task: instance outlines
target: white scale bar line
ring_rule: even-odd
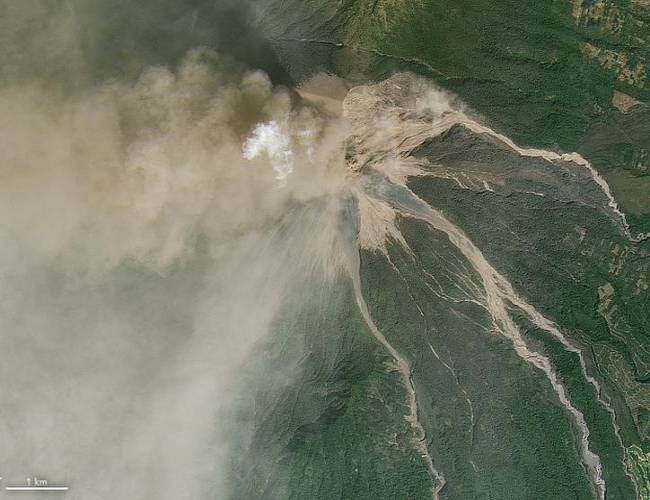
[[[39,490],[46,491],[67,491],[70,487],[47,486],[49,487],[5,487],[5,490],[10,491],[41,491]]]

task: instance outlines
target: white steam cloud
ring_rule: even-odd
[[[269,121],[271,122],[258,124],[255,128],[252,135],[248,138],[244,146],[243,152],[245,159],[252,160],[263,154],[267,155],[278,180],[285,179],[293,170],[293,152],[290,148],[290,140],[283,128],[275,121]]]
[[[253,345],[269,333],[282,302],[291,299],[297,282],[312,274],[326,280],[341,270],[338,225],[345,201],[347,171],[342,150],[346,127],[297,102],[288,89],[274,87],[264,72],[240,70],[213,52],[203,49],[190,52],[175,71],[162,67],[147,68],[135,82],[113,81],[70,94],[52,88],[43,80],[7,84],[0,88],[0,238],[0,402],[0,469],[5,482],[21,483],[30,473],[71,486],[70,499],[186,499],[227,497],[228,484],[224,465],[229,440],[221,434],[220,412],[230,399],[230,384]]]
[[[256,71],[233,76],[218,70],[219,58],[203,49],[190,54],[176,73],[164,68],[150,68],[133,84],[111,83],[74,97],[57,95],[41,84],[5,88],[0,95],[0,136],[7,153],[0,167],[0,229],[24,251],[63,263],[70,259],[72,268],[95,273],[112,269],[127,258],[160,272],[178,260],[191,257],[197,236],[207,236],[216,243],[270,217],[280,217],[287,202],[297,199],[304,201],[322,194],[321,188],[315,189],[314,177],[324,186],[339,186],[345,174],[341,151],[342,128],[318,116],[312,108],[293,109],[288,90],[273,88],[266,74]],[[292,181],[282,192],[275,189],[278,179],[285,179],[293,171]]]
[[[344,107],[348,118],[341,117],[341,100],[348,87],[323,76],[300,90],[302,97],[320,105],[323,113],[303,104],[290,89],[274,86],[265,72],[244,70],[210,50],[197,48],[172,69],[161,66],[148,67],[134,80],[116,79],[91,85],[81,62],[72,66],[85,83],[81,90],[55,86],[45,77],[0,80],[0,296],[0,471],[7,484],[33,474],[72,486],[67,499],[168,499],[227,498],[229,480],[224,470],[229,442],[219,418],[232,396],[232,383],[252,347],[269,333],[284,301],[302,301],[306,275],[322,283],[346,269],[350,253],[341,233],[341,219],[355,193],[358,199],[361,245],[384,251],[386,238],[400,239],[392,208],[367,196],[345,159],[345,147],[353,147],[359,169],[379,151],[391,176],[412,175],[415,171],[398,157],[409,140],[416,141],[421,122],[406,129],[398,106],[382,106],[382,96],[369,90],[350,93]],[[51,49],[64,60],[80,44],[74,30],[85,31],[73,16],[64,23],[65,44]],[[434,95],[422,107],[444,107],[445,98]],[[30,4],[29,17],[38,20],[39,6]],[[372,114],[387,109],[382,122]]]

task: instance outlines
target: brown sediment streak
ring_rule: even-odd
[[[528,149],[517,146],[512,140],[505,136],[468,118],[461,114],[458,123],[475,132],[487,134],[497,139],[518,153],[523,156],[543,158],[548,161],[558,160],[571,162],[585,167],[590,173],[592,178],[601,189],[607,198],[609,207],[619,218],[624,229],[626,235],[632,242],[639,242],[650,238],[650,233],[641,233],[637,235],[632,235],[630,227],[625,214],[619,207],[606,180],[594,169],[590,162],[576,152],[571,153],[559,154],[551,151],[538,149]]]
[[[522,156],[540,158],[549,161],[561,161],[570,162],[581,166],[588,170],[592,178],[602,191],[608,200],[608,206],[619,220],[625,234],[633,242],[639,242],[650,239],[650,232],[633,235],[625,214],[618,205],[607,182],[587,160],[576,152],[562,154],[547,150],[531,148],[522,148],[517,145],[509,138],[471,119],[462,112],[453,111],[449,113],[431,127],[429,138],[435,137],[445,132],[455,125],[461,125],[473,132],[491,136],[507,146]]]
[[[455,369],[443,360],[431,344],[428,344],[432,353],[436,358],[451,374],[457,386],[462,393],[468,406],[470,421],[469,434],[470,432],[470,446],[473,445],[474,439],[475,417],[473,405],[468,393],[461,383]],[[477,467],[471,459],[470,463],[476,472]]]
[[[356,258],[352,257],[349,267],[349,273],[352,280],[357,304],[364,320],[374,337],[386,350],[394,360],[396,370],[399,374],[407,393],[407,405],[409,409],[409,414],[405,416],[414,434],[413,443],[418,452],[425,461],[433,482],[432,491],[433,500],[438,500],[440,492],[446,483],[444,475],[436,469],[426,443],[426,433],[419,419],[419,413],[416,392],[412,377],[410,364],[407,359],[396,350],[377,327],[372,318],[362,293],[359,269],[360,264],[357,252],[353,252]]]
[[[574,345],[561,333],[556,325],[541,314],[531,305],[527,303],[517,295],[510,283],[505,280],[502,284],[506,289],[507,296],[512,302],[512,303],[526,314],[534,325],[552,335],[562,345],[565,350],[578,356],[583,377],[594,389],[597,400],[610,416],[615,436],[622,449],[625,449],[620,433],[620,428],[617,423],[615,411],[609,402],[604,399],[601,386],[597,380],[588,372],[582,351]],[[627,466],[622,462],[623,469],[637,491],[638,498],[638,486],[634,477],[629,471]]]
[[[516,353],[525,361],[543,372],[546,376],[561,403],[571,415],[580,434],[580,450],[582,461],[588,472],[597,496],[601,500],[605,499],[606,487],[602,474],[602,466],[599,457],[589,449],[589,431],[583,415],[571,402],[565,389],[547,357],[529,349],[518,327],[512,319],[507,309],[507,302],[526,305],[528,315],[535,311],[535,318],[539,319],[544,318],[515,294],[510,283],[491,266],[480,251],[464,233],[441,214],[409,191],[410,204],[395,202],[396,209],[405,215],[426,221],[434,228],[445,232],[451,241],[469,261],[482,279],[485,295],[485,307],[491,315],[496,329],[511,340]]]
[[[348,166],[363,177],[369,172],[369,182],[361,188],[362,196],[373,197],[405,216],[417,218],[446,233],[451,241],[471,264],[482,280],[480,303],[492,317],[495,329],[511,340],[518,356],[544,373],[560,401],[571,417],[580,435],[579,450],[582,462],[589,476],[597,498],[604,499],[606,491],[600,459],[590,448],[590,433],[583,414],[572,403],[548,357],[529,349],[519,328],[508,311],[513,307],[520,309],[535,326],[548,333],[568,351],[578,356],[584,379],[594,388],[596,400],[610,415],[616,440],[623,446],[614,410],[597,381],[589,372],[582,351],[561,333],[558,327],[517,294],[509,281],[496,271],[464,232],[441,213],[419,198],[407,186],[407,178],[440,175],[425,167],[426,162],[411,155],[413,151],[429,140],[445,133],[455,126],[461,126],[474,133],[489,136],[522,156],[538,158],[551,162],[564,162],[586,169],[590,177],[604,195],[603,207],[630,241],[639,242],[650,238],[650,233],[633,235],[625,215],[618,206],[607,183],[586,159],[576,153],[562,154],[547,150],[521,148],[509,138],[474,120],[463,111],[462,105],[454,105],[453,97],[435,89],[428,83],[411,75],[398,75],[374,86],[352,88],[344,102],[344,115],[352,121],[354,133],[351,142],[356,157]],[[382,235],[404,246],[403,240],[395,224],[395,219],[382,212],[381,217],[370,214],[361,217],[361,229]],[[385,244],[378,244],[375,237],[372,245],[360,243],[362,248],[385,250]],[[374,174],[384,178],[385,186],[376,186]]]
[[[634,242],[639,242],[650,238],[650,233],[632,235],[625,213],[621,211],[607,183],[586,159],[577,153],[559,154],[552,151],[519,147],[509,138],[471,119],[462,112],[453,111],[446,114],[430,127],[430,138],[440,135],[455,125],[461,125],[475,133],[489,135],[507,146],[522,156],[541,158],[548,161],[561,161],[570,162],[582,166],[588,170],[592,178],[606,196],[609,207],[618,218],[627,237]],[[554,323],[546,318],[527,302],[517,295],[512,286],[503,276],[495,273],[499,277],[498,284],[507,299],[526,314],[535,326],[551,334],[555,339],[559,341],[565,350],[578,356],[583,376],[588,383],[593,387],[598,401],[610,416],[616,438],[620,446],[624,448],[614,409],[603,397],[602,389],[598,381],[588,372],[582,351],[574,345],[562,334]],[[411,138],[410,151],[414,150],[413,142],[422,142],[422,132]],[[629,473],[627,467],[623,466],[626,473],[633,481],[634,487],[638,486]]]
[[[462,105],[452,96],[436,88],[426,81],[409,74],[399,74],[374,86],[360,86],[351,89],[343,104],[344,112],[354,123],[358,142],[364,142],[370,145],[371,155],[366,151],[361,152],[361,167],[371,159],[384,159],[393,155],[399,156],[402,161],[409,161],[409,155],[426,141],[441,135],[458,124],[475,133],[490,136],[522,156],[540,158],[550,162],[558,161],[570,163],[586,169],[605,197],[610,213],[630,241],[639,242],[650,239],[650,232],[633,235],[626,216],[618,205],[607,182],[587,160],[578,153],[557,153],[553,151],[533,148],[522,148],[506,136],[478,122],[466,114]],[[425,115],[427,110],[435,115],[434,119]],[[418,175],[432,175],[421,170]],[[433,101],[429,107],[428,100]]]

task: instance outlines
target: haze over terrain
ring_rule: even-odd
[[[29,1],[1,3],[0,30],[0,271],[0,486],[25,485],[25,478],[47,478],[48,484],[70,486],[66,499],[320,498],[650,498],[648,357],[650,228],[647,181],[645,49],[624,45],[633,36],[647,40],[647,7],[637,3],[627,14],[615,3],[553,1],[549,6],[519,8],[512,1],[494,1],[482,22],[499,17],[498,29],[513,31],[493,53],[479,43],[478,4],[468,1],[447,12],[442,2],[227,1]],[[618,36],[622,49],[598,48]],[[473,62],[485,54],[489,75]]]

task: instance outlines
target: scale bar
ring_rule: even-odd
[[[5,487],[5,490],[10,491],[67,491],[70,487],[62,486],[48,486],[46,487]]]

